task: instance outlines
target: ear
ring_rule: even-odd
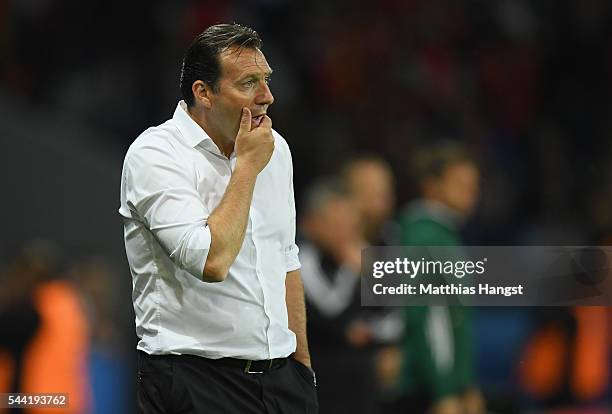
[[[212,105],[211,98],[213,94],[212,89],[201,80],[196,80],[192,85],[192,91],[196,103],[198,102],[202,104],[205,108],[210,109]]]

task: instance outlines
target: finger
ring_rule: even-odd
[[[245,133],[250,131],[251,129],[251,113],[249,109],[249,108],[244,107],[242,110],[240,125],[238,133]]]
[[[272,126],[272,122],[271,118],[266,115],[265,115],[260,125],[260,127],[271,128]]]

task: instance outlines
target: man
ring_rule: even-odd
[[[272,71],[261,51],[261,39],[252,29],[235,24],[211,26],[195,39],[184,57],[181,79],[182,97],[172,119],[141,134],[127,151],[122,177],[120,214],[124,217],[125,243],[133,279],[133,298],[139,342],[138,405],[141,413],[314,413],[317,409],[314,374],[311,369],[306,335],[304,301],[295,236],[295,215],[291,155],[286,142],[273,128],[267,110],[274,100],[268,85]]]
[[[305,238],[300,245],[300,258],[308,311],[308,329],[313,335],[310,346],[316,356],[314,361],[321,389],[318,395],[321,413],[355,413],[376,414],[376,389],[370,362],[371,356],[371,336],[364,310],[360,305],[360,256],[364,243],[359,233],[357,213],[339,182],[333,178],[317,181],[307,192],[301,212],[301,229]]]
[[[365,154],[351,159],[343,165],[342,178],[348,190],[349,195],[358,211],[361,230],[368,244],[377,246],[390,245],[398,245],[397,241],[399,230],[391,219],[394,213],[395,203],[395,186],[393,174],[390,167],[386,161],[378,156]]]
[[[0,393],[65,393],[69,395],[70,408],[62,411],[72,413],[91,412],[91,384],[87,361],[91,350],[89,338],[90,334],[86,309],[78,289],[65,274],[65,264],[58,246],[49,240],[34,239],[21,246],[5,268],[0,271],[0,331]],[[44,407],[13,408],[4,406],[0,408],[0,413],[35,413],[46,412]]]
[[[411,407],[436,414],[481,414],[486,411],[481,393],[475,382],[470,312],[468,308],[433,306],[429,307],[407,307],[405,313],[405,336],[402,368],[401,387]],[[402,218],[402,241],[405,246],[459,246],[463,244],[460,235],[460,227],[463,221],[472,214],[479,196],[479,170],[475,163],[462,147],[449,143],[442,143],[430,148],[424,149],[417,154],[413,163],[414,173],[420,192],[421,197],[409,206]]]
[[[352,158],[343,165],[341,177],[343,184],[346,188],[348,198],[356,209],[360,235],[369,246],[391,246],[399,244],[400,226],[392,220],[395,207],[395,185],[392,171],[389,165],[384,159],[372,154],[365,154]],[[379,345],[389,345],[395,343],[401,334],[401,321],[396,310],[387,308],[369,308],[370,318],[370,325],[375,342]],[[382,351],[388,353],[389,349],[384,347]],[[359,272],[362,267],[359,260]]]
[[[399,244],[400,229],[398,224],[392,220],[395,208],[395,180],[390,166],[386,160],[375,154],[364,153],[353,157],[342,165],[341,174],[342,180],[348,191],[348,195],[358,214],[359,228],[361,235],[369,246],[393,246]],[[370,307],[366,310],[371,343],[373,363],[375,368],[381,411],[385,411],[394,397],[394,385],[399,368],[399,352],[398,341],[402,338],[403,322],[399,309],[380,307]]]

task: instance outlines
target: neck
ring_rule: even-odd
[[[379,226],[375,223],[364,223],[363,230],[363,235],[369,243],[374,245],[379,240],[377,240],[380,235]]]
[[[196,109],[195,107],[187,107],[187,112],[192,119],[202,128],[215,144],[224,155],[229,158],[234,149],[234,142],[230,140],[223,139],[221,133],[217,131],[207,119],[205,115],[204,111]]]

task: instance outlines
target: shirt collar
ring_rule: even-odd
[[[221,154],[220,150],[208,135],[190,116],[187,111],[187,104],[182,100],[178,102],[173,118],[186,144],[192,147],[197,147],[200,143],[205,148],[219,154]]]
[[[461,215],[442,203],[434,200],[418,199],[408,205],[407,212],[411,215],[413,219],[424,217],[427,217],[452,230],[457,230],[463,223],[465,219]]]

